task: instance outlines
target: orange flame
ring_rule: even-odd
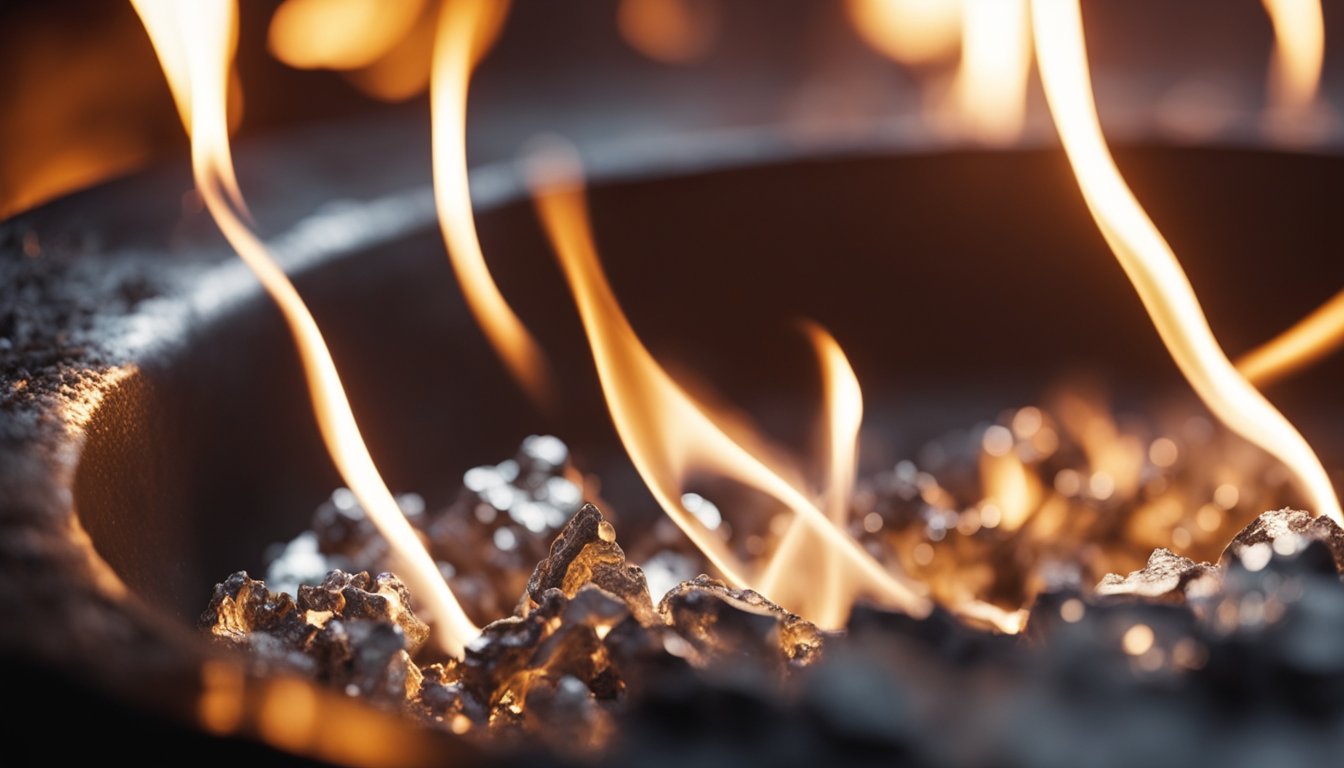
[[[543,401],[547,393],[545,362],[540,348],[499,291],[486,263],[473,218],[466,152],[466,116],[469,80],[473,68],[486,51],[503,24],[509,4],[498,0],[462,0],[445,4],[441,12],[432,68],[431,99],[434,185],[440,225],[452,265],[474,317],[510,371],[536,401]]]
[[[399,0],[390,3],[383,0],[285,0],[275,12],[268,29],[268,47],[278,59],[295,68],[348,70],[367,67],[387,55],[412,29],[424,9],[425,0]]]
[[[241,217],[242,197],[235,183],[225,114],[228,78],[236,39],[236,6],[229,0],[195,0],[189,4],[165,0],[131,0],[145,26],[169,78],[190,133],[194,179],[203,200],[225,236],[282,311],[301,356],[316,417],[332,459],[373,522],[388,541],[396,563],[411,589],[428,603],[427,611],[436,623],[435,641],[441,650],[460,657],[466,641],[479,632],[468,619],[379,474],[361,436],[335,366],[316,323],[291,282]]]
[[[794,517],[765,569],[757,589],[773,600],[811,618],[819,626],[830,628],[844,626],[856,584],[833,551],[825,547],[808,549],[805,545],[814,543],[814,537],[801,518]],[[825,509],[827,516],[836,526],[843,528],[849,521],[851,499],[857,468],[857,447],[863,412],[862,391],[851,367],[840,345],[821,327],[809,322],[803,328],[817,355],[823,376],[828,463]],[[809,561],[815,564],[819,578],[815,584],[807,567]]]
[[[1344,343],[1344,291],[1342,291],[1283,333],[1248,353],[1237,361],[1238,370],[1249,380],[1259,385],[1269,384],[1313,364],[1323,358]]]
[[[654,60],[674,64],[693,61],[705,55],[713,43],[717,33],[718,23],[717,8],[700,0],[621,0],[617,13],[617,22],[623,39],[634,48]]]
[[[1270,95],[1273,108],[1297,113],[1310,108],[1315,102],[1320,80],[1325,50],[1325,36],[1322,6],[1320,0],[1262,0],[1274,28],[1275,42],[1271,66]]]
[[[887,57],[904,64],[919,64],[949,58],[957,49],[961,33],[962,0],[847,0],[846,9],[852,24],[867,44]]]
[[[1159,334],[1183,374],[1210,410],[1234,431],[1279,459],[1292,471],[1318,513],[1344,521],[1337,496],[1320,461],[1299,433],[1232,365],[1214,337],[1193,290],[1176,257],[1123,180],[1104,140],[1094,102],[1078,0],[1034,0],[1032,7],[1034,32],[1041,74],[1051,112],[1089,209],[1141,298]]]
[[[337,70],[365,93],[386,101],[402,101],[423,92],[429,81],[433,26],[424,22],[431,8],[427,0],[399,0],[393,3],[374,0],[285,0],[272,18],[268,34],[268,48],[277,59],[296,68]]]
[[[854,577],[863,581],[863,591],[915,615],[925,615],[930,605],[915,587],[885,570],[783,476],[789,472],[766,462],[763,451],[752,451],[726,432],[723,414],[713,414],[676,384],[638,339],[611,291],[598,261],[581,184],[579,162],[572,148],[554,143],[532,155],[528,171],[535,191],[537,209],[575,297],[614,424],[630,458],[662,508],[728,581],[743,587],[756,583],[744,565],[713,532],[705,528],[681,503],[681,493],[688,475],[699,472],[716,474],[767,494],[792,512],[822,540]]]
[[[1031,69],[1032,53],[1027,0],[965,0],[962,29],[962,58],[952,91],[962,130],[985,143],[1002,144],[1016,140],[1021,134],[1025,118],[1027,85]]]

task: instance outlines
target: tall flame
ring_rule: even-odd
[[[1259,385],[1268,384],[1313,364],[1344,343],[1344,291],[1341,291],[1306,317],[1280,335],[1251,351],[1237,361],[1237,367],[1246,378]]]
[[[856,586],[837,554],[825,547],[808,548],[816,539],[801,518],[794,517],[768,563],[759,584],[759,590],[781,604],[786,605],[825,628],[843,626]],[[849,521],[851,497],[857,469],[858,441],[863,413],[862,391],[842,347],[824,329],[812,323],[805,323],[803,328],[817,355],[822,372],[825,409],[824,419],[828,452],[825,510],[827,517],[842,529]],[[820,574],[810,574],[805,565],[810,560]]]
[[[1320,0],[1262,0],[1274,27],[1275,43],[1271,67],[1270,94],[1272,107],[1293,113],[1300,112],[1312,106],[1317,95],[1325,53],[1325,37],[1322,5]]]
[[[445,652],[460,657],[466,641],[477,633],[381,478],[364,443],[332,359],[316,323],[294,287],[240,215],[242,198],[233,179],[233,168],[225,115],[227,88],[236,35],[236,7],[231,0],[195,0],[185,3],[172,0],[132,0],[169,75],[190,133],[193,172],[197,188],[220,229],[281,310],[299,350],[319,426],[333,461],[373,522],[388,541],[397,567],[414,593],[422,598],[435,625],[434,642]]]
[[[469,80],[473,69],[500,30],[508,10],[508,3],[500,0],[458,0],[443,4],[434,51],[431,86],[434,185],[439,221],[452,265],[474,317],[511,372],[535,400],[543,402],[547,395],[545,361],[538,345],[506,301],[491,276],[482,251],[472,212],[466,151],[466,116]]]
[[[915,587],[888,572],[783,476],[788,472],[768,464],[761,451],[752,451],[725,431],[722,415],[714,414],[677,385],[638,339],[611,291],[599,263],[588,220],[578,158],[571,148],[554,143],[531,156],[529,169],[539,215],[557,253],[579,309],[611,416],[629,457],[662,508],[728,581],[743,587],[757,584],[748,570],[718,537],[703,526],[679,501],[685,480],[694,473],[713,473],[767,494],[795,514],[843,563],[846,570],[863,583],[862,591],[917,616],[925,614],[930,606]]]
[[[1301,483],[1317,513],[1342,521],[1340,503],[1320,461],[1296,429],[1232,365],[1214,337],[1193,290],[1176,257],[1123,180],[1105,142],[1093,100],[1079,0],[1034,0],[1032,4],[1034,34],[1042,79],[1053,118],[1087,204],[1103,234],[1128,275],[1178,367],[1210,410],[1227,426],[1282,461]]]
[[[1027,0],[964,0],[961,62],[954,84],[953,95],[962,130],[984,142],[999,144],[1011,142],[1020,136],[1025,119],[1027,86],[1031,69],[1032,53]]]

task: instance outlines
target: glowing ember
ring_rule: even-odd
[[[1317,513],[1344,520],[1332,485],[1318,458],[1293,426],[1233,367],[1214,337],[1195,295],[1173,252],[1125,184],[1107,148],[1094,105],[1078,0],[1037,0],[1032,7],[1038,59],[1048,101],[1066,151],[1090,210],[1139,294],[1168,350],[1199,396],[1226,425],[1286,463],[1304,487]]]
[[[167,0],[134,0],[134,6],[144,22],[167,73],[191,137],[193,169],[196,185],[218,226],[282,311],[301,355],[318,424],[334,463],[393,548],[395,563],[427,605],[436,625],[435,642],[444,652],[460,655],[467,640],[478,632],[461,608],[384,483],[362,439],[335,366],[316,323],[294,287],[244,221],[245,209],[234,175],[225,115],[228,76],[236,34],[236,8],[230,0],[215,0],[184,5]]]

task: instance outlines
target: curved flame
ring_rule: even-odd
[[[811,619],[824,628],[843,627],[857,586],[833,552],[825,547],[807,548],[816,541],[801,518],[794,517],[766,566],[757,588],[772,599]],[[863,414],[862,391],[842,348],[822,327],[806,321],[802,327],[817,355],[823,378],[824,416],[828,455],[825,513],[835,525],[843,529],[849,519],[850,505],[857,468],[858,440]],[[816,574],[808,571],[809,560],[815,566]]]
[[[812,530],[863,586],[863,591],[915,615],[924,615],[930,606],[914,587],[885,570],[783,476],[787,471],[768,465],[761,451],[752,451],[724,431],[722,414],[714,414],[677,385],[638,339],[615,298],[600,267],[589,224],[579,162],[572,148],[554,143],[530,157],[529,168],[537,209],[574,295],[588,337],[607,404],[618,433],[634,465],[662,508],[728,581],[740,586],[752,586],[756,581],[724,542],[703,526],[680,502],[684,481],[695,472],[716,474],[760,491],[780,502]]]
[[[1337,496],[1322,465],[1302,436],[1232,365],[1214,337],[1193,290],[1176,257],[1123,180],[1104,140],[1094,102],[1078,0],[1034,0],[1032,7],[1037,54],[1048,104],[1087,204],[1106,239],[1134,285],[1159,334],[1183,374],[1207,406],[1225,425],[1282,461],[1301,483],[1317,512],[1344,521]]]
[[[1237,361],[1238,370],[1249,380],[1258,385],[1266,385],[1307,367],[1322,359],[1344,343],[1344,291],[1342,291],[1283,333],[1248,353]]]
[[[1302,111],[1313,105],[1317,96],[1325,52],[1325,38],[1322,6],[1320,0],[1262,0],[1274,27],[1275,43],[1271,65],[1270,94],[1272,107],[1292,112]]]
[[[540,348],[499,291],[486,264],[473,217],[466,152],[466,114],[469,82],[472,70],[500,30],[508,10],[508,3],[497,0],[462,0],[443,4],[434,51],[431,84],[434,189],[440,225],[453,267],[474,317],[506,365],[535,401],[543,402],[547,395],[545,361]]]
[[[191,140],[193,175],[203,200],[225,236],[282,311],[300,354],[319,426],[332,459],[373,522],[388,541],[397,567],[413,592],[420,597],[435,625],[434,641],[443,652],[461,657],[466,641],[480,632],[468,619],[379,474],[361,436],[335,366],[316,323],[291,282],[239,214],[241,196],[233,182],[233,168],[225,115],[227,85],[236,34],[236,7],[231,0],[194,0],[188,4],[169,0],[131,0],[148,31],[165,70],[184,67],[169,79],[178,83],[173,94],[189,100],[179,106],[188,123]]]

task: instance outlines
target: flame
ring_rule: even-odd
[[[1310,108],[1316,100],[1325,52],[1325,39],[1323,13],[1320,0],[1262,0],[1274,28],[1275,43],[1271,66],[1270,93],[1272,108],[1298,113]]]
[[[1040,69],[1048,103],[1066,152],[1088,206],[1102,232],[1138,292],[1161,337],[1183,374],[1210,410],[1231,429],[1285,463],[1303,487],[1317,513],[1344,521],[1335,492],[1318,458],[1296,429],[1234,368],[1215,339],[1192,288],[1174,254],[1125,183],[1106,145],[1093,100],[1079,0],[1035,0],[1032,4],[1034,31]]]
[[[429,83],[433,28],[426,20],[434,6],[425,0],[400,0],[388,3],[377,0],[285,0],[272,18],[268,34],[268,48],[277,59],[296,68],[337,70],[365,93],[386,101],[402,101],[423,92]]]
[[[985,143],[1004,144],[1017,139],[1021,134],[1025,118],[1027,85],[1031,69],[1032,53],[1027,0],[964,0],[962,24],[962,53],[960,65],[953,88],[953,97],[961,129]]]
[[[826,628],[842,627],[845,622],[856,584],[834,551],[825,547],[806,547],[816,541],[800,517],[794,517],[762,574],[758,590]],[[857,470],[858,440],[863,414],[862,392],[856,377],[841,347],[822,327],[809,322],[802,326],[817,355],[823,377],[828,464],[825,509],[827,517],[838,527],[843,528],[849,522],[851,498]],[[820,572],[815,584],[807,568],[810,560]]]
[[[491,276],[483,254],[472,213],[466,152],[466,118],[468,86],[472,70],[501,28],[509,5],[498,0],[461,0],[443,4],[434,51],[431,97],[434,187],[440,225],[452,265],[474,317],[506,365],[534,399],[542,402],[546,393],[545,361],[538,345],[505,300]]]
[[[398,567],[411,589],[427,603],[427,611],[436,623],[435,641],[443,652],[461,656],[465,641],[478,633],[461,608],[379,474],[361,436],[332,359],[316,323],[291,282],[241,217],[242,199],[234,178],[225,114],[228,80],[236,36],[236,6],[229,0],[195,0],[189,4],[167,0],[131,0],[143,21],[171,82],[178,82],[174,93],[190,132],[194,178],[202,198],[225,236],[282,311],[300,353],[318,423],[332,459],[373,522],[388,541]]]
[[[1344,343],[1344,291],[1342,291],[1283,333],[1248,353],[1237,361],[1237,368],[1248,380],[1259,385],[1269,384],[1315,363]]]
[[[275,12],[268,30],[268,46],[276,58],[295,68],[348,70],[367,67],[387,55],[412,29],[424,9],[425,0],[399,0],[390,3],[383,0],[285,0]]]
[[[751,450],[726,432],[723,414],[715,414],[677,385],[638,339],[612,293],[598,261],[580,180],[580,164],[572,148],[554,142],[531,155],[528,169],[539,214],[573,292],[588,337],[607,404],[618,433],[634,465],[662,508],[727,580],[741,587],[758,583],[722,540],[704,526],[680,502],[685,481],[693,472],[715,474],[760,491],[777,500],[810,528],[856,580],[862,580],[862,591],[914,615],[925,615],[930,606],[912,585],[888,572],[786,479],[787,469],[768,464],[763,451]]]
[[[962,30],[962,0],[846,0],[846,9],[852,24],[866,43],[879,52],[896,61],[907,64],[919,64],[948,58],[957,50]]]
[[[653,60],[674,64],[693,61],[705,55],[717,36],[718,16],[716,7],[697,0],[622,0],[617,10],[617,22],[622,37],[629,45]]]

